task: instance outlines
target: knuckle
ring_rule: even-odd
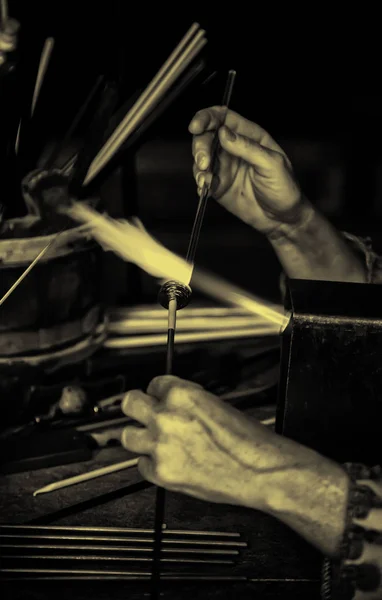
[[[160,412],[156,414],[155,421],[156,427],[159,434],[163,433],[167,433],[171,427],[171,421],[170,417],[167,413],[163,412]]]
[[[123,398],[122,404],[121,406],[122,412],[128,416],[129,409],[136,399],[136,394],[137,390],[131,390],[125,394]]]
[[[129,440],[130,436],[129,435],[129,431],[125,428],[122,433],[121,438],[121,442],[122,446],[126,449],[129,449]]]
[[[176,385],[169,389],[169,390],[165,400],[167,408],[176,408],[182,405],[182,400],[184,399],[186,390],[182,385]]]

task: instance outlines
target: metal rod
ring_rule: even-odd
[[[87,546],[82,546],[76,545],[72,546],[63,544],[2,544],[1,549],[4,550],[13,550],[17,549],[22,550],[46,550],[50,551],[61,550],[72,550],[90,552],[90,551],[97,552],[153,552],[153,548],[134,546],[95,546],[91,545]],[[239,554],[239,550],[216,550],[208,548],[165,548],[161,551],[170,554],[211,554],[221,556],[234,556]]]
[[[152,562],[152,557],[126,557],[86,555],[78,555],[76,554],[70,555],[8,555],[4,554],[0,556],[2,561],[9,560],[31,560],[35,561],[42,560],[67,561],[72,561],[79,562],[83,561],[114,562]],[[201,559],[187,559],[178,557],[176,558],[160,558],[160,563],[171,563],[194,564],[215,564],[226,565],[233,564],[234,561],[230,560],[206,560],[205,558]]]
[[[123,543],[142,543],[146,544],[154,542],[154,538],[150,537],[146,538],[142,537],[107,537],[57,536],[18,536],[11,535],[9,536],[2,536],[3,540],[9,540],[14,541],[21,540],[30,542],[25,545],[14,544],[11,546],[2,542],[1,547],[26,547],[41,548],[53,540],[56,542],[73,542],[75,541],[83,543],[88,542],[94,543],[98,542]],[[195,546],[221,547],[240,548],[247,547],[247,542],[236,542],[208,540],[197,540],[183,539],[179,540],[163,539],[161,543],[165,544]],[[30,544],[34,540],[41,540],[45,545]],[[60,547],[59,545],[53,544],[51,548]],[[110,546],[105,546],[109,549],[117,549]],[[124,549],[126,546],[119,546],[120,549]],[[81,547],[76,545],[75,548]]]
[[[66,531],[71,532],[93,532],[97,533],[102,532],[104,533],[149,534],[155,533],[153,529],[132,528],[125,528],[109,527],[105,528],[101,527],[77,526],[39,525],[16,525],[0,525],[0,538],[1,536],[1,532],[6,530],[15,531],[21,530],[36,531],[62,532]],[[240,538],[242,534],[235,532],[225,532],[194,530],[173,530],[165,529],[162,535],[180,535],[224,537],[229,537]]]
[[[24,550],[39,550],[52,551],[52,557],[55,558],[54,551],[58,550],[65,551],[73,550],[78,551],[111,552],[126,552],[149,553],[153,552],[153,547],[124,546],[80,545],[50,544],[7,544],[1,545],[1,550],[13,550],[17,549]],[[166,548],[161,551],[168,554],[198,554],[225,556],[232,556],[240,554],[238,550],[215,549],[205,548]]]
[[[200,234],[206,208],[208,199],[212,188],[217,166],[220,147],[218,133],[218,128],[215,132],[212,144],[212,151],[210,171],[212,174],[212,179],[210,185],[204,184],[201,196],[198,205],[196,216],[192,230],[188,249],[186,257],[186,261],[192,264],[194,263],[196,251]],[[236,76],[236,71],[229,71],[223,98],[222,104],[225,109],[225,115],[223,121],[224,125],[228,111],[228,107],[231,99],[234,83]]]
[[[162,540],[163,524],[165,520],[165,506],[166,494],[164,488],[158,487],[157,489],[156,498],[154,534],[154,554],[153,561],[151,598],[154,600],[160,596],[160,568],[162,545]],[[177,299],[175,298],[169,300],[168,313],[168,334],[166,358],[166,374],[172,374],[176,325]]]
[[[151,572],[103,571],[89,570],[79,571],[60,569],[3,569],[0,573],[20,575],[25,574],[37,576],[33,577],[23,577],[22,581],[43,579],[50,580],[65,580],[69,581],[78,580],[133,580],[137,581],[142,580],[146,580],[151,577]],[[163,580],[176,581],[248,581],[248,578],[244,576],[232,576],[196,574],[185,574],[183,575],[167,573],[163,575]],[[2,577],[1,580],[19,580],[19,577]],[[285,580],[272,580],[264,581],[283,581]]]

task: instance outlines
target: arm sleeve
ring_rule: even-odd
[[[372,242],[370,238],[361,238],[346,232],[341,232],[349,244],[364,263],[367,275],[367,283],[372,284],[382,284],[382,257],[375,253],[372,247]],[[283,300],[285,298],[286,290],[286,277],[284,272],[282,272],[280,278],[280,288]]]
[[[338,560],[324,559],[322,575],[321,596],[323,600],[382,600],[382,468],[377,466],[370,469],[360,464],[346,463],[344,467],[350,477],[351,483],[348,500],[347,513],[347,520]]]

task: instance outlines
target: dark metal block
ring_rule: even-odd
[[[305,280],[289,280],[286,308],[292,312],[292,318],[282,337],[281,349],[281,368],[276,430],[280,433],[310,447],[339,462],[355,461],[373,465],[381,462],[382,458],[382,286]]]

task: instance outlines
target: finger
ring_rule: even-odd
[[[195,178],[197,185],[198,188],[203,188],[204,185],[210,186],[210,185],[212,181],[213,175],[212,173],[199,171],[195,174]]]
[[[199,111],[195,114],[189,125],[188,129],[191,134],[196,135],[200,135],[206,131],[210,131],[215,129],[220,126],[224,119],[223,108],[221,107],[210,107]]]
[[[195,135],[199,135],[208,131],[213,131],[220,127],[224,124],[232,130],[240,134],[250,138],[258,143],[275,151],[284,153],[282,149],[269,134],[269,133],[257,124],[243,117],[237,113],[220,106],[214,106],[200,111],[196,114],[189,126],[189,131]]]
[[[202,187],[203,185],[203,181],[211,182],[212,178],[212,173],[201,171],[198,166],[194,163],[193,166],[193,175],[198,187]]]
[[[154,414],[158,404],[157,400],[140,390],[130,390],[125,396],[122,403],[122,410],[124,414],[141,423],[147,426],[151,423]]]
[[[129,426],[124,428],[121,439],[122,445],[125,449],[137,454],[150,454],[153,452],[155,445],[153,438],[147,428],[142,429],[137,427]]]
[[[219,139],[222,146],[226,151],[235,156],[244,160],[256,169],[256,171],[265,175],[274,169],[275,163],[274,156],[276,153],[264,147],[260,144],[245,136],[237,134],[227,127],[222,127],[219,132]],[[277,153],[280,158],[281,158],[281,154]]]
[[[213,140],[213,133],[206,133],[201,135],[195,136],[193,137],[192,148],[192,152],[194,159],[200,170],[206,170],[209,166],[210,162],[211,148]]]
[[[171,389],[176,387],[178,388],[199,389],[203,389],[201,385],[172,375],[162,375],[154,378],[150,383],[147,389],[147,393],[152,396],[161,400],[165,398],[168,394]]]

